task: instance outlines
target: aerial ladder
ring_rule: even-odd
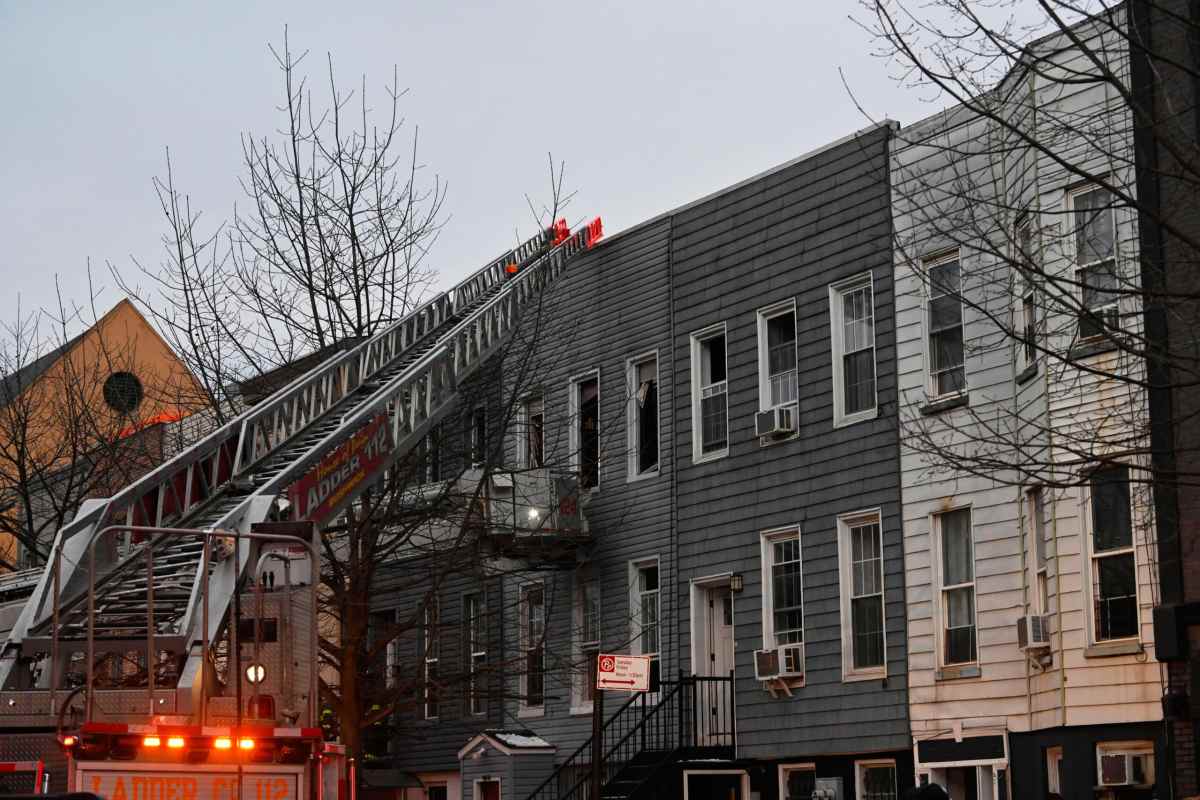
[[[368,431],[377,441],[368,473],[321,510],[326,518],[336,514],[420,443],[431,427],[455,405],[461,383],[499,350],[526,317],[537,310],[540,293],[603,234],[599,218],[573,232],[560,220],[366,340],[331,357],[110,498],[88,501],[55,538],[50,558],[0,651],[0,725],[34,727],[52,720],[69,746],[80,743],[79,734],[62,735],[64,714],[80,691],[87,695],[83,730],[150,730],[216,730],[212,725],[245,713],[214,701],[213,650],[247,579],[262,572],[268,549],[262,523],[279,516],[280,499],[328,458]],[[313,686],[282,719],[288,730],[316,733],[315,651],[277,657],[294,662],[288,688]],[[145,687],[101,689],[94,675],[100,654],[146,653]],[[316,630],[310,593],[289,591],[267,598],[271,613],[294,620],[296,630]],[[324,778],[310,775],[296,796],[314,796]],[[305,551],[303,540],[280,535],[282,550]],[[209,739],[219,747],[243,743],[236,732]],[[135,547],[121,546],[119,532],[135,532]],[[258,626],[251,631],[256,644],[271,641]],[[316,583],[320,564],[309,563],[308,582]],[[176,741],[152,731],[145,741]],[[240,684],[252,675],[232,677]]]

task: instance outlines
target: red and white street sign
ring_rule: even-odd
[[[600,653],[597,658],[597,673],[596,688],[602,690],[649,691],[651,659],[649,656],[635,656]]]

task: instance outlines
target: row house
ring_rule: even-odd
[[[546,296],[540,322],[505,355],[498,408],[464,409],[450,427],[470,432],[473,418],[502,419],[491,492],[543,470],[574,474],[579,482],[588,536],[571,557],[552,564],[527,552],[499,551],[482,602],[477,589],[447,581],[439,589],[435,649],[415,637],[395,651],[396,667],[411,675],[436,654],[442,674],[482,656],[500,665],[485,699],[463,692],[414,706],[399,723],[388,759],[423,785],[424,796],[473,798],[587,797],[596,652],[624,652],[652,657],[652,692],[629,709],[610,695],[603,713],[640,745],[606,774],[611,785],[673,797],[809,798],[817,789],[833,789],[841,799],[894,800],[914,782],[908,717],[906,632],[898,455],[888,150],[896,126],[885,122],[613,236],[576,261]],[[378,614],[402,613],[414,603],[415,586],[372,599]],[[485,647],[468,646],[476,623],[478,602],[497,614]],[[649,758],[654,775],[635,770]]]
[[[1091,69],[1084,51],[1104,54],[1116,75],[1128,77],[1127,49],[1118,18],[1083,23],[1067,35],[1048,36],[1029,49],[1030,66],[1015,69],[992,93],[900,130],[893,151],[897,341],[910,708],[914,758],[919,776],[949,787],[953,797],[1151,797],[1168,767],[1162,720],[1163,668],[1155,661],[1152,611],[1157,599],[1157,541],[1147,459],[1149,431],[1142,359],[1122,345],[1122,334],[1140,332],[1142,311],[1128,287],[1141,281],[1138,219],[1121,196],[1136,195],[1132,123],[1125,105],[1104,83],[1068,80]]]

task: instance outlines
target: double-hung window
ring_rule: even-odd
[[[803,573],[799,529],[792,528],[787,530],[764,533],[762,537],[763,594],[764,612],[764,648],[804,643],[803,589]]]
[[[536,469],[545,466],[545,434],[544,401],[541,395],[525,398],[521,408],[521,426],[519,426],[518,455],[518,462],[524,469]]]
[[[468,682],[468,709],[470,714],[483,714],[486,710],[486,697],[483,672],[486,664],[487,652],[486,619],[482,594],[472,593],[463,598],[464,648],[467,660]]]
[[[1112,194],[1106,189],[1096,187],[1069,194],[1074,233],[1076,280],[1081,289],[1081,307],[1078,330],[1080,339],[1102,336],[1108,331],[1119,327],[1119,292],[1115,240],[1115,218]]]
[[[894,760],[855,761],[856,796],[862,800],[897,800],[898,792],[896,766]]]
[[[575,599],[576,659],[578,666],[575,683],[574,707],[581,709],[590,707],[595,695],[596,660],[600,647],[600,599],[598,582],[592,579],[584,579],[577,582]]]
[[[522,672],[522,706],[524,710],[540,710],[544,708],[545,690],[545,616],[544,589],[541,584],[528,584],[521,589],[521,642],[524,655],[524,668]]]
[[[816,773],[815,764],[784,764],[779,766],[779,800],[812,800],[812,796],[816,789]]]
[[[841,425],[875,417],[877,404],[875,345],[872,276],[868,273],[830,287],[830,303],[834,388],[834,425]]]
[[[795,403],[798,399],[796,314],[794,300],[759,312],[758,317],[760,392],[760,409],[765,410]]]
[[[1025,527],[1028,545],[1026,553],[1032,545],[1034,569],[1033,594],[1033,606],[1036,613],[1045,614],[1049,612],[1049,587],[1047,565],[1047,545],[1043,491],[1040,486],[1026,490]]]
[[[1032,221],[1028,216],[1022,216],[1015,226],[1014,244],[1016,251],[1013,258],[1019,268],[1014,271],[1014,286],[1018,305],[1014,321],[1014,334],[1019,342],[1019,365],[1023,370],[1035,364],[1037,353],[1037,328],[1036,257]]]
[[[725,455],[728,451],[728,427],[726,341],[725,326],[721,325],[692,336],[691,343],[693,434],[693,459],[698,461]]]
[[[426,603],[423,613],[424,651],[424,673],[423,677],[424,693],[424,719],[435,719],[440,716],[439,662],[440,658],[440,610],[437,596],[432,596]]]
[[[633,654],[651,657],[651,690],[658,686],[661,612],[659,580],[659,562],[655,559],[633,563],[631,571],[631,616],[633,624],[632,647]]]
[[[571,426],[570,446],[581,489],[588,490],[598,486],[600,473],[599,392],[598,372],[571,380],[570,412]]]
[[[966,390],[963,311],[961,291],[961,271],[958,252],[926,263],[928,286],[927,318],[930,392],[935,397],[957,394]]]
[[[1089,483],[1091,506],[1091,578],[1094,636],[1095,642],[1138,637],[1138,622],[1136,579],[1136,562],[1134,549],[1130,503],[1128,468],[1123,466],[1104,467],[1092,473]]]
[[[630,361],[627,366],[627,379],[630,395],[628,411],[628,475],[630,479],[657,474],[659,467],[659,404],[657,355],[653,354]]]
[[[934,515],[940,551],[940,587],[942,654],[942,664],[948,666],[975,662],[977,657],[974,554],[973,550],[971,509],[963,508]]]
[[[841,600],[843,640],[843,680],[886,677],[886,650],[883,555],[881,517],[878,511],[843,516],[838,520],[839,540],[839,557],[841,568]]]

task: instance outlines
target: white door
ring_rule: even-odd
[[[705,588],[703,613],[704,625],[703,637],[704,645],[703,659],[698,674],[704,677],[728,679],[734,666],[733,605],[729,586]],[[697,687],[696,699],[701,727],[702,744],[718,745],[731,744],[732,724],[732,700],[731,687],[728,681],[701,681]]]

